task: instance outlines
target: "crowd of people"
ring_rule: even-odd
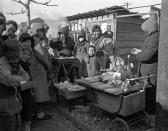
[[[92,77],[100,74],[102,70],[107,69],[111,70],[119,68],[121,63],[125,61],[121,57],[117,56],[113,44],[114,44],[113,37],[113,32],[108,30],[103,34],[99,25],[94,25],[91,33],[88,33],[88,30],[82,29],[78,35],[78,40],[75,42],[69,33],[69,27],[67,26],[62,27],[58,32],[58,38],[48,39],[46,35],[49,28],[45,23],[32,23],[30,27],[20,31],[20,33],[16,35],[16,31],[18,30],[18,26],[16,22],[12,20],[6,22],[5,16],[0,12],[0,131],[30,131],[30,127],[32,118],[39,120],[46,120],[51,118],[51,116],[43,111],[42,105],[50,99],[49,93],[48,81],[52,67],[52,61],[51,57],[76,57],[80,61],[79,70],[80,77]],[[136,56],[138,60],[142,62],[141,71],[141,76],[145,75],[156,74],[157,64],[158,38],[159,36],[156,20],[153,19],[149,19],[149,23],[147,22],[143,24],[142,29],[148,35],[143,45],[142,49],[138,49],[134,48],[130,53]],[[154,95],[156,92],[156,80],[151,80],[151,84],[155,87],[153,91]],[[117,66],[116,62],[120,63]],[[145,73],[143,72],[145,68]]]

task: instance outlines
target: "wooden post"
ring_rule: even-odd
[[[160,29],[160,35],[159,50],[158,67],[157,85],[156,108],[156,127],[155,131],[168,131],[168,0],[162,0],[161,18]]]

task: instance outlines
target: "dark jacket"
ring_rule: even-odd
[[[67,55],[72,55],[72,51],[74,50],[75,43],[72,37],[70,37],[69,32],[69,27],[67,26],[63,27],[57,32],[60,33],[61,33],[65,35],[65,42],[64,44],[61,40],[57,39],[56,44],[58,45],[58,49],[60,52],[66,50],[70,51],[69,52],[69,54]]]
[[[110,68],[109,67],[109,60],[108,56],[113,55],[114,51],[113,53],[113,48],[112,39],[110,38],[106,38],[102,36],[96,40],[92,40],[92,41],[95,45],[97,54],[96,53],[97,57],[99,57],[102,69]],[[100,46],[101,44],[105,45],[101,47]]]
[[[0,116],[12,116],[20,112],[21,108],[21,98],[20,98],[18,86],[20,86],[20,82],[23,81],[27,81],[29,80],[29,76],[26,71],[23,70],[23,68],[19,67],[19,71],[18,71],[17,75],[13,75],[12,73],[12,69],[7,60],[5,57],[1,57],[0,60]]]
[[[81,66],[80,70],[81,76],[88,77],[92,77],[100,74],[100,65],[99,58],[95,56],[90,57],[90,56],[87,55],[82,59]],[[87,71],[83,70],[86,69],[84,67],[86,66]]]

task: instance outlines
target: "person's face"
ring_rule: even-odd
[[[6,26],[6,33],[10,36],[14,35],[16,31],[16,29],[14,25],[10,24]]]
[[[96,39],[100,37],[101,36],[101,32],[97,29],[95,31],[94,29],[93,36],[95,39]]]
[[[0,23],[0,33],[2,33],[3,29],[4,31],[5,25],[4,24]]]
[[[111,64],[114,60],[114,56],[109,56],[109,58],[111,62]]]
[[[47,48],[45,49],[49,49],[49,44],[47,40],[43,40],[42,43],[42,47]]]
[[[116,64],[117,67],[122,67],[124,64],[124,62],[119,60],[120,59],[117,59],[115,64]]]
[[[37,35],[38,35],[40,39],[42,39],[46,37],[46,33],[45,29],[38,29],[37,31]]]
[[[95,49],[93,47],[89,47],[88,52],[89,56],[94,56],[95,54]]]
[[[23,62],[27,62],[30,58],[31,56],[31,52],[28,50],[23,50],[19,53],[22,53],[20,54],[20,58]]]

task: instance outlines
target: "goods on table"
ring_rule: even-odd
[[[77,91],[85,89],[84,87],[77,85],[75,85],[67,81],[63,82],[60,82],[59,87],[59,89],[64,89],[70,91]]]

